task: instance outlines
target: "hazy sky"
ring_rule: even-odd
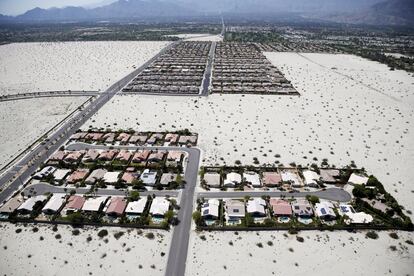
[[[102,2],[105,2],[102,0],[0,0],[0,13],[7,15],[15,15],[23,13],[28,10],[36,7],[47,8],[53,7],[76,6],[85,6]]]

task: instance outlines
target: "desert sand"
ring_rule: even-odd
[[[28,146],[34,142],[55,125],[62,120],[88,99],[88,97],[73,97],[67,98],[64,97],[60,98],[48,98],[30,99],[6,102],[0,102],[0,125],[2,130],[0,133],[0,168],[4,165]]]
[[[193,232],[191,237],[186,275],[249,275],[253,276],[264,275],[318,275],[322,276],[333,275],[412,275],[413,271],[412,265],[414,256],[414,246],[408,244],[404,241],[412,238],[412,234],[398,232],[399,240],[392,239],[389,235],[390,232],[380,232],[378,240],[366,239],[364,233],[332,232],[301,232],[297,235],[290,235],[286,232],[273,232],[205,232],[198,234]],[[304,238],[303,243],[297,240],[296,236]],[[201,236],[205,236],[205,240],[201,240]]]
[[[115,129],[131,127],[138,130],[175,130],[187,128],[199,134],[199,147],[203,150],[202,165],[233,164],[238,159],[244,164],[253,164],[253,158],[257,157],[261,164],[295,163],[305,165],[327,158],[329,163],[338,166],[348,165],[352,160],[378,177],[397,200],[411,212],[414,208],[412,178],[409,168],[414,167],[413,102],[413,77],[402,71],[391,71],[384,65],[356,57],[344,55],[324,55],[285,53],[266,53],[267,57],[282,71],[300,93],[300,97],[252,95],[211,95],[207,98],[161,97],[156,99],[152,96],[118,96],[100,110],[84,127],[108,127]],[[344,275],[403,275],[412,273],[413,249],[405,240],[414,240],[412,233],[399,232],[400,240],[391,240],[387,232],[380,232],[378,240],[365,239],[365,233],[329,232],[303,232],[298,234],[306,239],[302,245],[294,236],[284,237],[282,232],[242,233],[240,241],[234,233],[213,233],[200,233],[208,238],[203,242],[193,230],[191,236],[186,275],[308,275],[312,274],[327,275],[340,272]],[[258,242],[263,242],[263,248],[256,246]],[[270,239],[274,246],[266,245]],[[389,247],[396,246],[395,251]]]
[[[169,241],[171,237],[171,232],[155,230],[143,230],[119,228],[102,228],[98,229],[88,227],[79,229],[80,233],[76,235],[72,234],[73,228],[69,226],[58,226],[56,233],[51,226],[29,224],[25,226],[21,224],[0,223],[0,247],[0,264],[2,275],[70,275],[74,273],[80,275],[164,275],[165,265],[168,257]],[[108,233],[107,237],[101,238],[96,234],[101,229],[106,229]],[[147,237],[148,232],[154,234],[153,240]],[[121,235],[118,239],[113,234]],[[21,230],[20,234],[15,232]],[[87,241],[89,236],[91,240]]]
[[[130,42],[72,42],[50,43],[16,43],[0,46],[0,95],[28,92],[58,90],[104,90],[117,81],[144,63],[166,46],[170,42]]]
[[[255,156],[261,164],[268,163],[273,164],[282,163],[286,165],[292,162],[303,165],[321,162],[323,158],[327,158],[329,163],[338,166],[349,165],[353,159],[359,167],[364,167],[379,178],[390,192],[405,206],[410,210],[414,209],[412,198],[414,189],[411,184],[412,175],[407,168],[414,167],[413,153],[414,149],[413,121],[414,109],[409,96],[402,95],[405,99],[400,99],[399,89],[380,92],[329,69],[334,65],[324,68],[294,53],[271,53],[270,58],[284,72],[301,94],[297,97],[250,95],[211,95],[206,98],[160,97],[156,99],[152,96],[118,96],[106,105],[84,125],[85,130],[91,126],[116,129],[133,128],[139,130],[167,131],[187,128],[199,134],[199,145],[203,152],[203,165],[234,164],[235,160],[240,160],[244,164],[252,164]],[[367,77],[366,83],[381,88],[388,87],[387,74]],[[383,70],[392,74],[401,74],[402,86],[414,91],[413,78],[400,71],[391,72]],[[349,64],[349,68],[363,66],[370,67],[372,62],[364,59],[357,59],[357,64]],[[323,62],[340,63],[339,56],[325,54]],[[318,57],[318,63],[323,58]]]

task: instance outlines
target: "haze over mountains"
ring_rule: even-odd
[[[181,17],[226,14],[244,17],[248,19],[254,19],[251,15],[291,14],[312,20],[323,20],[346,23],[393,25],[407,25],[414,24],[414,0],[301,0],[211,0],[207,1],[197,0],[119,0],[112,3],[92,8],[76,7],[54,8],[47,9],[35,8],[15,17],[5,16],[0,16],[0,21],[16,22],[51,21],[79,21],[141,19],[159,19],[167,17]]]

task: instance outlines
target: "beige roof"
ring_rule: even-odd
[[[15,211],[23,202],[23,200],[15,197],[13,198],[12,198],[8,201],[1,207],[0,208],[0,213],[11,213]]]

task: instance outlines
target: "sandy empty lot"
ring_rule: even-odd
[[[41,136],[52,127],[63,119],[89,98],[85,97],[72,97],[70,98],[44,98],[23,100],[6,102],[0,102],[0,125],[1,129],[0,136],[0,168],[15,156]]]
[[[117,81],[144,63],[166,46],[170,42],[72,42],[50,43],[16,43],[0,46],[0,95],[37,91],[64,90],[104,90]]]
[[[52,226],[36,225],[30,224],[26,226],[19,224],[0,223],[0,229],[2,233],[0,237],[0,264],[2,275],[70,275],[74,273],[81,275],[164,275],[165,265],[167,261],[171,232],[117,228],[103,228],[98,229],[92,228],[79,229],[80,233],[76,235],[72,234],[73,227],[67,226],[59,226],[56,232],[52,230]],[[97,234],[101,229],[105,229],[109,232],[105,238],[99,238]],[[151,232],[155,235],[153,239],[146,238],[146,234]],[[124,234],[117,239],[113,235],[120,232]]]

